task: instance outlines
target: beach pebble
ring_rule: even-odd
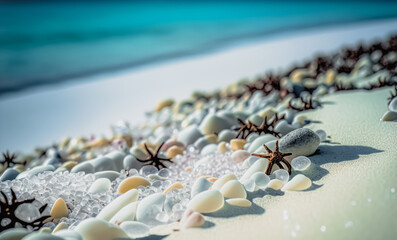
[[[282,137],[279,141],[279,147],[281,152],[288,153],[292,153],[292,157],[291,155],[290,158],[297,156],[309,156],[315,152],[320,143],[320,139],[318,135],[310,129],[304,128],[300,128],[293,131]]]
[[[392,111],[388,111],[382,116],[381,120],[384,121],[396,121],[397,119],[397,112]]]
[[[219,143],[218,146],[218,152],[222,153],[223,154],[229,150],[229,149],[226,144],[227,143],[223,141]]]
[[[389,110],[395,112],[397,112],[397,97],[394,97],[391,101],[389,105],[388,106]]]
[[[288,190],[292,191],[296,191],[305,190],[311,187],[312,183],[312,181],[308,178],[305,176],[301,174],[298,174],[289,181],[282,189],[284,191]]]
[[[111,158],[102,156],[104,157],[100,157],[90,160],[90,162],[94,167],[94,171],[96,172],[100,171],[111,170],[115,171],[116,169],[114,162]]]
[[[174,100],[170,99],[167,99],[163,100],[159,102],[158,103],[155,108],[155,112],[158,112],[162,110],[167,107],[172,107],[170,106],[174,105]]]
[[[109,222],[116,225],[120,225],[122,222],[127,221],[134,221],[136,216],[136,213],[139,202],[137,201],[128,204],[122,208],[111,218]]]
[[[141,201],[137,208],[136,216],[136,220],[144,223],[149,224],[156,220],[155,219],[157,214],[162,211],[165,199],[166,199],[165,195],[161,193],[155,193],[146,197],[142,200]]]
[[[248,121],[250,121],[254,124],[258,126],[260,126],[264,121],[264,117],[261,116],[257,114],[251,114],[253,115],[249,116]]]
[[[196,125],[192,125],[183,129],[178,133],[177,137],[178,141],[182,143],[186,146],[187,146],[194,143],[196,140],[203,136],[202,134]]]
[[[83,162],[78,164],[74,167],[71,169],[71,173],[83,172],[87,174],[90,173],[94,173],[94,167],[91,163],[86,161],[87,162]]]
[[[209,213],[214,212],[222,208],[224,204],[224,198],[222,194],[217,190],[208,190],[198,194],[193,198],[192,198],[188,204],[187,208],[195,211],[201,213]]]
[[[258,148],[263,147],[263,145],[270,141],[274,140],[278,139],[277,138],[270,134],[267,134],[260,136],[253,141],[247,151],[251,153],[255,152]]]
[[[65,240],[83,240],[81,234],[76,231],[63,229],[63,230],[58,231],[55,233],[53,233],[53,235],[61,237]]]
[[[301,126],[301,127],[305,125],[307,123],[308,119],[305,115],[298,115],[294,117],[292,124],[294,126]]]
[[[231,126],[229,122],[223,118],[218,116],[214,114],[207,114],[207,115],[203,120],[201,123],[199,128],[203,134],[217,134],[221,131]]]
[[[225,184],[229,181],[232,180],[237,180],[237,177],[233,174],[229,174],[225,175],[220,178],[214,182],[211,188],[213,190],[220,190],[223,186]]]
[[[231,148],[233,151],[240,150],[244,149],[244,145],[248,142],[244,139],[233,139],[230,141],[231,147]]]
[[[246,191],[253,192],[257,190],[257,187],[254,180],[251,178],[249,179],[244,182],[243,181],[244,188],[245,186]]]
[[[110,181],[114,181],[116,179],[120,176],[120,173],[115,171],[99,171],[101,172],[97,172],[94,174],[96,179],[105,178],[109,179]]]
[[[126,238],[128,237],[126,233],[120,228],[115,225],[111,224],[104,220],[96,218],[88,218],[79,223],[74,230],[80,233],[82,236],[84,240],[108,240],[118,238]]]
[[[201,154],[202,156],[217,152],[218,148],[219,147],[215,144],[210,144],[206,146],[202,149]]]
[[[274,179],[270,180],[269,184],[268,182],[267,188],[272,188],[270,189],[278,190],[282,188],[284,184],[281,180],[277,179]]]
[[[267,164],[268,161],[262,158],[260,158],[251,165],[240,179],[241,182],[244,182],[248,180],[254,173],[259,172],[263,172],[266,170]]]
[[[19,174],[20,172],[12,168],[8,168],[1,174],[0,179],[0,181],[14,180]]]
[[[140,176],[134,176],[124,179],[119,185],[117,191],[117,193],[124,193],[132,189],[135,189],[139,187],[140,186],[150,186],[150,182],[146,179]]]
[[[236,162],[242,162],[248,158],[249,156],[250,158],[250,153],[244,150],[238,150],[234,152],[233,152],[231,156],[232,159]]]
[[[183,185],[179,182],[175,182],[175,183],[168,187],[163,193],[164,194],[166,194],[173,189],[182,189],[183,187]]]
[[[60,223],[56,226],[52,232],[53,233],[55,233],[64,229],[67,229],[68,227],[67,223],[66,222],[62,222]]]
[[[30,233],[27,229],[23,228],[13,228],[5,230],[0,233],[0,239],[5,240],[18,240],[22,239],[22,238]]]
[[[229,198],[246,198],[247,196],[246,192],[242,184],[237,180],[230,180],[224,184],[220,190],[224,197]]]
[[[298,129],[291,125],[285,120],[279,120],[276,125],[274,130],[284,136],[285,135],[292,131]]]
[[[48,227],[43,227],[39,229],[39,232],[46,233],[52,233],[52,229]]]
[[[139,170],[142,166],[142,163],[138,161],[134,155],[128,155],[124,157],[123,162],[123,168],[127,170],[131,169],[135,169]]]
[[[236,137],[237,133],[238,132],[229,129],[225,129],[220,132],[219,133],[218,138],[218,142],[222,142],[222,141],[226,142],[230,142],[230,140],[234,139]]]
[[[67,206],[65,202],[62,198],[58,198],[55,202],[52,208],[51,209],[50,213],[51,217],[57,218],[68,217],[68,210]]]
[[[182,143],[174,140],[170,140],[166,142],[165,142],[161,148],[160,151],[163,152],[167,152],[168,149],[174,146],[179,147],[184,149],[185,147],[186,146]]]
[[[78,162],[74,161],[68,161],[64,163],[61,165],[61,168],[65,168],[67,171],[71,171],[72,168],[78,164]]]
[[[211,143],[204,137],[199,137],[201,138],[197,139],[193,145],[194,145],[194,147],[200,151],[207,145]]]
[[[88,190],[89,193],[95,193],[93,194],[102,193],[108,191],[110,189],[111,183],[109,179],[105,178],[99,178],[94,181]]]
[[[29,234],[22,238],[22,240],[64,240],[64,239],[58,236],[53,235],[49,233],[41,232],[33,232]]]
[[[279,170],[275,170],[271,175],[271,176],[273,179],[277,179],[281,180],[284,184],[288,182],[289,178],[289,174],[288,171],[287,171],[283,169],[277,169]]]
[[[253,174],[250,179],[252,179],[255,183],[255,185],[261,188],[263,188],[267,186],[270,181],[270,177],[263,172],[257,172]]]
[[[121,222],[120,228],[124,230],[127,235],[131,238],[141,238],[149,235],[150,231],[150,228],[146,225],[140,222],[134,221],[126,221],[122,223]]]
[[[259,136],[259,134],[255,133],[253,133],[249,135],[246,139],[247,143],[251,143],[250,144],[254,142]]]
[[[324,142],[326,140],[327,136],[326,132],[324,130],[320,129],[318,130],[315,131],[315,132],[319,137],[321,142]]]
[[[113,163],[115,168],[114,170],[118,172],[122,170],[124,168],[123,161],[126,155],[126,154],[120,151],[113,151],[109,153],[104,156],[111,159]],[[111,170],[110,168],[109,170]]]
[[[26,177],[34,176],[47,171],[54,171],[55,169],[55,167],[51,165],[47,165],[43,166],[37,166],[31,169],[21,173],[16,177],[16,179],[20,179]]]
[[[181,220],[182,228],[183,229],[200,227],[205,224],[205,220],[203,215],[197,212],[194,212],[194,211],[186,217]],[[190,211],[189,209],[188,211]]]
[[[139,193],[137,189],[133,189],[123,194],[115,199],[103,208],[97,216],[96,218],[108,221],[122,208],[128,204],[137,201]]]
[[[134,156],[133,157],[144,160],[145,159],[149,156],[137,146],[135,146],[130,149],[130,153]],[[136,167],[140,168],[142,166],[140,165]],[[124,159],[123,161],[123,166],[124,164]],[[135,166],[134,168],[136,168]]]
[[[311,164],[311,163],[310,159],[304,156],[299,156],[291,160],[291,165],[293,169],[299,171],[303,171],[309,168]]]
[[[227,199],[226,202],[231,205],[233,206],[244,207],[250,207],[252,204],[252,202],[244,198],[234,198],[230,199]]]
[[[192,198],[196,195],[200,193],[209,189],[213,184],[213,183],[209,181],[205,178],[203,177],[199,177],[194,183],[192,186],[191,191],[191,198]]]
[[[216,144],[218,141],[218,136],[215,134],[208,134],[204,136],[206,140],[207,139],[211,144]]]
[[[178,155],[183,155],[184,149],[183,147],[174,146],[170,147],[167,151],[166,156],[168,158],[173,158],[177,156]]]

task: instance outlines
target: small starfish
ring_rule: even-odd
[[[253,153],[252,156],[253,156],[270,159],[269,160],[265,173],[268,175],[270,175],[273,167],[275,163],[280,169],[284,169],[284,167],[280,164],[283,163],[287,166],[288,172],[291,176],[291,166],[289,162],[285,159],[283,158],[286,156],[292,155],[292,153],[281,153],[279,150],[278,143],[278,139],[276,142],[275,150],[274,152],[272,151],[265,145],[264,146],[268,153],[269,154],[257,154]]]
[[[16,165],[14,164],[18,164],[14,161],[16,159],[17,155],[15,153],[11,154],[10,153],[8,150],[7,151],[2,153],[4,159],[1,162],[2,165],[6,167],[3,168],[7,168]]]
[[[257,127],[254,129],[257,134],[258,132],[258,135],[261,135],[262,133],[266,134],[270,134],[276,137],[280,138],[280,137],[279,133],[274,131],[274,127],[273,125],[275,118],[272,123],[273,124],[268,124],[267,117],[267,115],[261,125],[262,126]],[[275,117],[276,118],[278,118],[277,114]],[[278,120],[279,119],[275,120],[278,121]]]
[[[170,159],[166,158],[162,158],[158,156],[160,150],[164,144],[164,141],[158,148],[154,155],[147,146],[148,145],[144,144],[146,150],[149,155],[147,159],[146,160],[136,159],[140,162],[145,163],[144,166],[152,165],[156,167],[157,169],[166,168],[168,168],[161,162],[164,161],[173,163],[174,162]]]
[[[15,210],[21,205],[27,203],[32,203],[36,198],[28,199],[22,201],[18,201],[15,193],[11,187],[11,197],[10,202],[6,195],[3,191],[0,191],[0,194],[3,196],[4,200],[0,202],[0,219],[8,219],[11,221],[5,225],[0,224],[0,232],[8,229],[17,227],[16,225],[18,222],[21,226],[25,228],[30,225],[33,229],[33,230],[37,230],[41,228],[46,222],[46,220],[51,216],[42,216],[30,222],[27,222],[18,218],[15,214]],[[39,208],[40,215],[44,211],[48,204],[46,204]]]
[[[236,138],[240,138],[245,139],[252,133],[252,129],[256,127],[251,121],[248,121],[248,123],[245,123],[243,120],[239,119],[238,120],[240,127],[233,128],[235,129],[233,130],[238,130],[238,132],[236,136]]]

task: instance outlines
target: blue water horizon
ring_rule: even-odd
[[[307,1],[303,2],[291,1],[270,2],[266,1],[217,1],[190,1],[186,2],[176,1],[98,1],[72,2],[58,1],[0,2],[0,95],[29,88],[35,86],[59,83],[75,78],[136,67],[186,56],[205,53],[250,39],[261,38],[283,32],[290,32],[294,30],[372,20],[397,18],[397,3],[387,1],[341,2],[327,1],[319,2]]]

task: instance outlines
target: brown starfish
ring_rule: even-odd
[[[148,145],[144,144],[146,150],[149,155],[147,159],[146,160],[136,159],[140,162],[145,163],[144,166],[151,165],[155,166],[156,168],[160,170],[162,168],[167,168],[162,161],[174,163],[173,162],[171,159],[167,158],[162,158],[158,156],[160,151],[160,150],[164,144],[164,141],[157,149],[157,150],[154,155],[147,146]]]
[[[4,159],[1,162],[1,163],[4,167],[5,168],[11,167],[12,166],[16,164],[17,164],[14,160],[16,159],[17,155],[15,153],[11,154],[10,153],[8,150],[7,151],[2,153]]]
[[[257,135],[261,135],[262,133],[266,134],[270,134],[276,137],[280,138],[280,136],[278,132],[274,131],[273,121],[272,124],[268,124],[267,117],[267,115],[261,125],[261,126],[257,127],[257,125],[255,129],[252,130],[257,133],[259,134]],[[278,122],[278,116],[275,116],[275,118],[277,118],[276,122],[277,120]]]
[[[236,138],[240,138],[245,139],[252,133],[253,128],[255,129],[256,126],[250,121],[247,122],[249,123],[246,123],[242,120],[241,119],[237,119],[240,125],[239,127],[234,128],[234,130],[238,130],[238,132],[236,136]]]
[[[291,166],[289,162],[285,159],[283,158],[286,156],[292,155],[292,153],[281,153],[279,150],[278,143],[278,139],[276,142],[275,150],[274,152],[272,151],[265,145],[264,146],[268,153],[269,154],[257,154],[253,153],[252,156],[256,156],[258,157],[270,159],[269,160],[265,173],[268,175],[270,175],[273,167],[275,163],[280,169],[284,169],[284,167],[280,164],[283,163],[287,166],[288,172],[291,176]]]
[[[27,203],[32,203],[36,198],[28,199],[22,201],[18,201],[15,193],[11,187],[11,197],[10,202],[6,195],[2,190],[0,193],[3,197],[4,201],[0,201],[0,219],[9,219],[9,223],[5,225],[0,224],[0,232],[11,228],[15,228],[17,223],[21,225],[21,226],[25,228],[29,226],[33,228],[33,230],[37,230],[41,228],[46,222],[47,219],[51,216],[42,216],[30,222],[27,222],[18,218],[15,214],[15,210],[21,205]],[[48,204],[46,204],[39,208],[40,215],[44,211]]]

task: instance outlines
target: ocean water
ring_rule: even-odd
[[[297,29],[347,23],[373,19],[393,18],[397,16],[397,2],[367,1],[336,2],[332,1],[310,1],[306,2],[288,1],[198,1],[87,1],[83,2],[71,1],[54,1],[0,2],[0,94],[23,89],[42,84],[52,84],[82,76],[135,67],[183,56],[208,52],[239,42]]]

